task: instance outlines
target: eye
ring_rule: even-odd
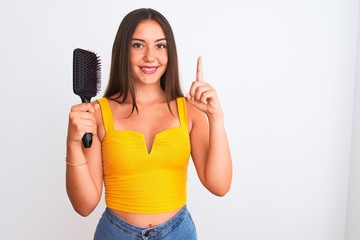
[[[166,49],[167,47],[165,43],[159,43],[155,46],[159,49]]]
[[[134,48],[142,48],[143,46],[143,44],[141,43],[133,43],[132,46]]]

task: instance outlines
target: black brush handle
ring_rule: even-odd
[[[83,137],[82,138],[82,142],[84,147],[86,148],[90,148],[92,144],[92,133],[85,133]],[[81,99],[83,103],[89,103],[91,101],[91,97],[86,97],[80,96]]]
[[[90,148],[92,144],[92,133],[85,133],[82,139],[83,146],[86,148]]]

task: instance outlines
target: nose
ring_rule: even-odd
[[[150,48],[147,48],[144,56],[144,61],[150,63],[155,61],[154,50]]]

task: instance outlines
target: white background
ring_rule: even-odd
[[[120,20],[131,10],[141,7],[151,7],[163,13],[172,25],[177,41],[183,90],[187,92],[191,82],[195,79],[196,59],[199,54],[203,56],[205,80],[217,88],[225,113],[228,135],[232,150],[234,173],[232,189],[225,198],[214,197],[201,186],[195,174],[193,164],[189,166],[188,205],[197,226],[199,239],[294,240],[360,240],[360,168],[359,164],[360,124],[360,93],[358,53],[359,0],[290,0],[154,1],[92,1],[0,0],[0,82],[0,115],[0,239],[18,239],[91,239],[98,220],[105,207],[103,200],[90,217],[83,218],[73,211],[65,191],[65,144],[69,106],[80,102],[80,98],[72,93],[72,50],[78,47],[96,51],[102,59],[102,85],[104,90],[108,80],[111,48]]]

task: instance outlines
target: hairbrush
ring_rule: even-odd
[[[76,48],[73,52],[73,91],[76,95],[80,96],[82,103],[89,103],[92,97],[94,97],[99,93],[101,86],[101,62],[99,56],[95,53],[84,49]],[[82,139],[82,142],[85,148],[90,148],[92,143],[92,133],[85,133]]]

